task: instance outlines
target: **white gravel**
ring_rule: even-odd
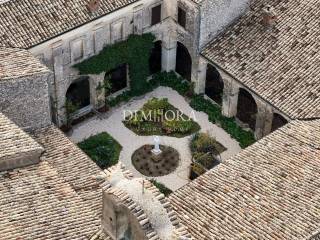
[[[124,147],[120,155],[120,161],[137,177],[144,177],[134,167],[131,162],[131,157],[135,150],[146,144],[153,144],[153,136],[139,136],[124,126],[122,122],[124,110],[139,110],[151,97],[164,98],[168,98],[169,102],[174,106],[190,117],[195,116],[198,123],[201,127],[201,132],[207,132],[228,149],[220,155],[224,161],[242,150],[237,141],[231,138],[231,136],[218,126],[209,122],[207,114],[195,111],[191,108],[184,98],[175,91],[170,88],[164,87],[160,87],[152,92],[147,94],[142,98],[137,100],[133,100],[126,104],[120,107],[115,109],[103,119],[96,117],[91,118],[84,122],[74,127],[73,131],[70,136],[71,140],[76,143],[80,142],[85,139],[102,132],[107,132]],[[176,149],[180,154],[181,161],[175,172],[165,176],[154,178],[174,191],[180,188],[189,182],[188,178],[191,159],[191,153],[189,148],[190,136],[183,138],[166,137],[161,136],[161,144],[170,146]]]

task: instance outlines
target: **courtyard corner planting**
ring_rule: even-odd
[[[190,104],[191,107],[197,111],[202,111],[208,114],[209,119],[212,123],[216,124],[222,128],[228,133],[235,139],[239,142],[241,148],[245,148],[249,146],[255,142],[255,139],[253,133],[245,130],[238,126],[234,118],[228,118],[222,115],[220,106],[214,104],[200,95],[192,97]]]
[[[220,154],[228,149],[226,148],[207,133],[198,133],[193,136],[193,138],[190,143],[190,148],[192,155],[193,162],[191,168],[190,178],[193,179],[201,175],[210,169],[219,164]]]
[[[87,139],[78,144],[79,148],[83,150],[100,168],[105,169],[110,167],[118,163],[120,153],[122,149],[122,146],[114,139],[107,133],[104,132],[97,135],[90,137]]]
[[[125,116],[124,123],[126,127],[130,129],[134,132],[139,135],[145,136],[152,135],[162,135],[176,137],[184,137],[196,132],[200,130],[200,126],[190,117],[187,116],[170,104],[167,99],[151,98],[139,111],[126,111],[127,115]]]

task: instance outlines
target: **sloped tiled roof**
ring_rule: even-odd
[[[42,64],[40,62],[37,58],[32,55],[29,51],[21,49],[13,48],[4,48],[0,47],[0,80],[15,79],[15,78],[31,76],[37,74],[48,73],[50,72],[48,68]]]
[[[125,6],[137,1],[139,0],[101,0],[100,6],[98,10],[91,14],[87,7],[90,0],[54,0],[12,0],[7,2],[0,4],[0,45],[10,47],[29,48],[63,33],[73,29],[88,22],[105,15]]]
[[[268,1],[264,0],[254,0],[250,11],[246,14],[234,25],[229,28],[219,37],[211,42],[202,52],[203,56],[212,61],[224,69],[232,75],[239,81],[293,119],[305,119],[320,118],[320,9],[320,0],[306,0],[284,1],[272,0]],[[262,17],[262,9],[267,3],[274,7],[276,15],[278,18],[277,23],[273,29],[268,29],[261,23]]]
[[[20,155],[27,155],[34,152],[38,152],[40,154],[43,150],[43,148],[26,133],[22,130],[5,116],[0,112],[0,161],[3,159],[9,159],[15,156]]]
[[[241,152],[241,153],[225,162],[171,195],[170,200],[178,214],[196,239],[222,239],[226,240],[247,239],[263,239],[300,240],[309,238],[320,229],[320,120],[308,121],[294,121]]]
[[[38,143],[42,145],[45,151],[39,164],[28,167],[16,169],[12,171],[0,173],[0,240],[17,239],[48,239],[53,240],[68,239],[72,240],[77,239],[110,239],[100,232],[102,196],[102,191],[99,185],[91,176],[99,174],[100,170],[91,160],[66,137],[58,130],[54,126],[40,130],[34,134],[34,138]]]

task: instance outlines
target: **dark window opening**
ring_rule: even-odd
[[[152,19],[151,24],[152,26],[161,22],[161,5],[159,5],[157,6],[152,8]]]
[[[224,84],[219,72],[218,71],[215,67],[209,64],[207,68],[206,77],[206,81],[205,94],[213,100],[220,105],[222,105],[222,101],[223,95]]]
[[[189,81],[191,81],[192,64],[192,60],[188,50],[182,43],[178,42],[177,47],[176,67],[176,72],[182,76],[185,79]]]
[[[87,77],[83,77],[81,78],[80,78],[70,85],[70,86],[67,91],[66,96],[67,100],[71,102],[74,106],[76,106],[80,109],[90,105],[90,89],[89,78]]]
[[[123,64],[105,74],[105,80],[109,80],[110,84],[111,84],[111,88],[110,92],[113,93],[115,93],[127,87],[127,64]]]
[[[274,113],[273,116],[272,128],[272,132],[282,127],[288,123],[288,121],[282,116],[280,114]]]
[[[154,47],[152,50],[149,60],[149,65],[150,73],[153,74],[158,73],[156,72],[161,72],[162,68],[162,42],[160,41],[158,41],[154,43]]]
[[[253,131],[255,130],[256,120],[257,110],[257,106],[255,101],[251,94],[247,91],[243,89],[240,89],[239,93],[237,111],[237,118],[244,123],[248,124],[248,125]]]
[[[178,8],[178,21],[179,25],[183,27],[184,28],[186,28],[186,11],[179,7]]]

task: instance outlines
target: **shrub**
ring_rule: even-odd
[[[170,106],[170,105],[167,98],[160,99],[156,98],[152,98],[143,106],[142,110],[145,111],[155,111],[162,110],[164,111],[169,110]]]
[[[246,131],[239,126],[237,124],[234,118],[228,118],[222,115],[221,113],[221,109],[219,106],[212,103],[208,100],[204,99],[204,97],[199,95],[195,96],[191,99],[191,101],[190,106],[196,110],[198,111],[202,111],[208,114],[209,118],[209,121],[216,124],[220,126],[235,139],[237,140],[242,148],[245,148],[249,146],[255,142],[255,139],[253,133],[249,131]]]
[[[133,116],[127,117],[124,123],[127,127],[139,135],[166,135],[178,137],[183,137],[189,134],[194,133],[200,130],[200,126],[192,120],[186,120],[190,118],[184,115],[181,116],[181,112],[169,103],[167,99],[162,99],[152,98],[141,108],[143,109],[139,111]],[[171,120],[164,120],[166,115]]]
[[[128,102],[131,98],[135,97],[140,96],[160,86],[170,87],[175,90],[180,94],[184,96],[192,97],[194,90],[194,85],[186,81],[182,78],[177,76],[177,74],[173,71],[172,71],[168,73],[166,72],[162,72],[154,74],[152,78],[149,82],[145,84],[144,91],[140,92],[135,91],[132,89],[128,91],[126,91],[114,98],[106,100],[109,105],[109,106],[113,107],[117,105],[122,102]],[[189,94],[192,93],[191,95]]]
[[[163,72],[154,74],[152,80],[150,81],[151,85],[155,87],[162,86],[170,87],[175,90],[180,94],[184,96],[188,93],[193,86],[193,85],[183,79],[182,77],[178,76],[177,75],[174,71],[172,71],[168,73],[167,72]]]
[[[191,151],[194,153],[210,153],[216,155],[217,155],[225,151],[227,149],[208,134],[206,133],[196,133],[191,142]]]
[[[160,183],[153,179],[152,178],[151,183],[153,183],[155,187],[157,187],[159,191],[165,195],[166,197],[170,195],[173,192],[164,185]]]
[[[198,133],[196,134],[195,134],[190,144],[190,147],[194,161],[194,162],[199,164],[205,168],[206,169],[210,169],[215,166],[218,162],[218,160],[216,156],[225,151],[227,149],[208,134],[206,133]]]
[[[78,144],[79,148],[83,150],[100,168],[104,169],[109,167],[118,163],[120,153],[122,149],[121,145],[115,140],[107,133],[102,133],[97,135],[90,137],[87,139]]]
[[[181,134],[189,133],[191,132],[194,126],[194,122],[190,121],[172,120],[170,121],[164,121],[163,126],[166,132],[171,133],[183,133]]]

